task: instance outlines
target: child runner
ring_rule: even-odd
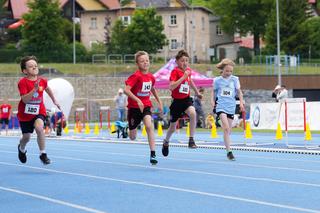
[[[30,137],[34,130],[36,131],[37,137],[38,146],[40,151],[40,159],[43,164],[50,164],[50,160],[47,156],[45,149],[45,142],[44,123],[46,115],[46,111],[43,98],[43,92],[46,91],[53,102],[60,110],[60,107],[55,98],[52,91],[47,84],[47,80],[39,77],[38,74],[39,72],[37,62],[37,58],[34,56],[27,56],[22,58],[20,64],[21,70],[26,76],[20,79],[18,83],[18,87],[21,98],[18,107],[18,114],[17,114],[21,129],[22,133],[22,137],[18,146],[18,156],[21,163],[26,163],[27,159],[26,152],[26,145],[29,141]]]
[[[240,101],[240,111],[245,112],[243,101],[243,95],[240,86],[239,78],[233,75],[232,74],[235,64],[232,60],[228,59],[223,59],[220,63],[215,66],[222,71],[221,75],[215,78],[212,91],[211,103],[214,110],[216,110],[217,118],[220,118],[224,136],[224,142],[226,147],[227,155],[228,160],[236,160],[230,148],[231,141],[230,137],[232,125],[232,122],[234,117],[236,106],[236,95],[237,93]],[[217,97],[217,103],[215,104],[216,99]]]
[[[167,132],[166,136],[163,142],[162,151],[163,156],[168,156],[169,152],[169,141],[176,128],[176,123],[179,118],[185,113],[189,116],[190,122],[190,136],[188,146],[190,148],[197,148],[193,137],[195,132],[196,124],[196,114],[192,99],[190,96],[190,87],[195,91],[195,95],[202,99],[202,96],[197,89],[191,77],[191,70],[189,67],[189,56],[187,52],[181,49],[176,56],[176,60],[177,66],[171,71],[170,78],[170,83],[169,87],[173,100],[170,107],[170,125]]]
[[[0,107],[0,114],[1,130],[3,126],[3,122],[5,126],[6,135],[8,135],[8,129],[9,121],[11,118],[12,108],[10,104],[8,104],[8,100],[6,99],[5,98],[3,103]]]
[[[124,91],[128,98],[128,113],[127,117],[129,126],[129,136],[131,140],[135,140],[137,133],[136,129],[142,119],[145,126],[148,137],[149,146],[151,151],[150,158],[150,163],[154,165],[158,162],[156,158],[155,149],[155,140],[153,127],[152,120],[151,121],[152,115],[151,110],[152,104],[150,98],[150,92],[152,93],[156,100],[159,106],[160,111],[162,111],[162,104],[154,87],[155,79],[151,72],[149,74],[149,65],[150,67],[149,57],[148,53],[144,51],[138,51],[135,55],[135,60],[138,68],[125,82],[126,86]]]

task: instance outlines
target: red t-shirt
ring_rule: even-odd
[[[40,114],[44,116],[46,116],[46,110],[43,99],[43,93],[44,91],[47,87],[47,80],[42,78],[40,78],[39,87],[38,91],[34,93],[32,99],[26,105],[21,99],[18,106],[18,112],[17,116],[20,122],[21,121],[29,121],[33,119],[36,115]],[[34,83],[35,84],[37,80],[30,80],[26,78],[21,78],[18,84],[18,87],[20,95],[21,96],[28,94],[34,87]]]
[[[1,118],[8,119],[9,117],[10,112],[11,108],[11,105],[9,104],[2,104],[0,107],[1,116],[0,116]]]
[[[190,75],[179,85],[172,91],[171,96],[175,99],[181,99],[188,98],[190,95],[190,90],[191,72]],[[184,75],[184,71],[177,67],[176,67],[171,71],[170,78],[170,82],[179,80]],[[187,69],[189,69],[188,67]]]
[[[145,107],[152,107],[152,103],[150,99],[150,95],[151,91],[152,88],[155,83],[155,79],[153,75],[149,72],[145,74],[140,71],[141,70],[136,70],[132,75],[128,77],[128,78],[125,82],[125,84],[131,87],[131,92],[141,100]],[[135,101],[129,97],[128,98],[128,108],[139,108],[139,107],[136,101]]]

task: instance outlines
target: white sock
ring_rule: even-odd
[[[46,151],[44,150],[40,150],[40,155],[44,153],[46,153]]]

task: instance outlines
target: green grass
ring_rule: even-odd
[[[133,64],[120,65],[100,64],[89,64],[91,63],[83,64],[59,63],[55,63],[41,64],[40,62],[39,66],[45,68],[53,68],[58,70],[65,74],[75,74],[96,75],[113,74],[123,72],[129,73],[134,71],[137,67]],[[246,65],[244,66],[236,66],[234,71],[236,75],[265,75],[267,74],[265,65]],[[7,73],[11,75],[15,75],[20,72],[19,64],[12,64],[0,63],[0,74]],[[289,71],[289,74],[320,74],[320,67],[308,66],[301,66],[295,71],[293,70]],[[213,75],[215,76],[219,75],[219,70],[215,69],[214,64],[192,64],[191,67],[196,70],[200,71],[200,72],[205,74],[207,70],[213,70]],[[154,72],[161,68],[165,64],[161,63],[156,63],[151,65],[150,72]],[[285,69],[283,68],[281,73],[285,74]]]

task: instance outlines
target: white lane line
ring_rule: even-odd
[[[259,169],[261,168],[275,170],[273,169],[280,170],[290,171],[301,172],[316,173],[320,173],[320,170],[316,169],[310,169],[294,168],[288,167],[272,166],[257,164],[251,164],[235,162],[229,162],[215,161],[205,160],[191,159],[183,158],[163,157],[159,157],[157,158],[179,161],[191,162],[196,163],[200,163],[213,164],[230,166],[237,167],[239,166],[246,167],[258,168]],[[125,153],[112,152],[98,151],[80,150],[76,150],[74,149],[72,150],[68,150],[68,152],[80,152],[100,154],[113,155],[123,156],[130,157],[141,157],[145,158],[148,156],[146,155],[133,154]],[[4,151],[0,150],[0,153],[11,153],[16,154],[16,152],[6,151]],[[64,151],[65,151],[65,149],[61,149],[51,148],[51,150]],[[30,153],[28,153],[28,155],[33,155]]]
[[[93,160],[87,159],[69,157],[61,156],[56,156],[56,155],[53,157],[60,159],[79,161],[86,162],[95,163],[108,164],[122,166],[130,167],[147,168],[151,169],[169,171],[173,172],[188,173],[205,175],[214,176],[226,177],[231,178],[248,180],[261,181],[278,183],[285,184],[301,185],[306,186],[316,187],[320,187],[320,184],[302,182],[292,181],[282,180],[269,178],[259,177],[252,177],[237,175],[233,175],[218,173],[201,171],[184,169],[176,169],[172,168],[158,167],[135,164],[123,163],[108,161]]]
[[[281,204],[268,202],[259,200],[243,198],[241,197],[231,196],[220,194],[206,192],[193,190],[182,188],[177,187],[169,186],[154,184],[143,182],[112,178],[108,177],[98,176],[80,173],[62,171],[31,166],[21,165],[3,162],[0,162],[1,164],[10,166],[21,167],[37,170],[40,170],[55,173],[69,175],[73,176],[77,176],[95,179],[110,181],[122,183],[129,184],[144,186],[155,188],[165,189],[174,191],[190,193],[200,195],[219,198],[223,199],[232,200],[249,203],[273,207],[298,211],[304,212],[319,213],[320,210],[305,208],[288,205]]]
[[[0,186],[0,190],[14,193],[31,197],[42,200],[57,204],[74,208],[75,209],[82,210],[87,212],[98,213],[106,213],[105,211],[101,211],[96,209],[90,208],[76,204],[71,203],[60,200],[55,199],[48,197],[36,194],[23,191],[15,189],[4,187]]]
[[[262,156],[256,156],[246,155],[242,153],[245,152],[250,152],[248,151],[243,151],[239,150],[241,151],[235,151],[240,155],[236,155],[242,157],[240,158],[258,159],[275,160],[292,162],[293,161],[297,162],[316,163],[318,164],[320,162],[317,160],[310,160],[291,158],[268,157]],[[90,145],[86,145],[85,143],[67,143],[69,144],[63,143],[59,143],[59,142],[53,145],[56,147],[60,145],[73,147],[96,148],[100,150],[101,146],[95,146],[97,145],[101,145],[105,148],[106,143],[95,143],[94,146]],[[117,150],[129,151],[136,150],[141,150],[141,151],[146,149],[145,146],[135,146],[129,148],[117,147]],[[225,157],[225,154],[214,153],[210,152],[196,152],[197,155],[216,156],[220,156]],[[193,152],[187,151],[177,151],[176,149],[182,147],[173,147],[175,150],[172,151],[172,153],[180,153],[184,154],[195,155],[195,150],[191,151]],[[12,147],[12,145],[10,145],[0,144],[0,146],[8,147]],[[130,144],[126,143],[128,144],[112,144],[114,145],[137,145],[135,144]],[[295,155],[289,154],[287,155],[292,157]],[[277,154],[283,154],[285,153],[275,153]],[[59,150],[59,148],[52,148],[55,149]],[[110,142],[106,144],[111,145]],[[217,151],[223,151],[221,150],[214,150]],[[49,144],[52,145],[54,144]],[[306,155],[309,156],[311,155]]]

